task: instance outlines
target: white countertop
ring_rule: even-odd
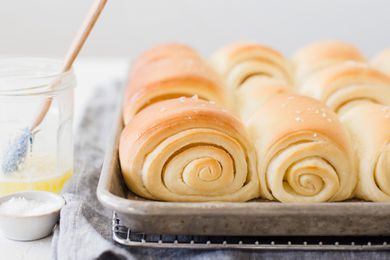
[[[109,59],[87,58],[80,58],[80,60],[76,62],[74,69],[78,82],[75,92],[75,126],[77,126],[80,122],[84,107],[89,98],[92,93],[95,86],[109,82],[114,79],[126,78],[125,77],[127,70],[127,61],[123,59]],[[18,242],[9,240],[0,235],[0,245],[1,259],[26,259],[30,260],[39,259],[39,260],[50,259],[51,249],[50,251],[51,241],[51,236],[37,241],[27,242]]]

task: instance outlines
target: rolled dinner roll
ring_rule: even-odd
[[[285,202],[320,202],[345,200],[351,197],[357,182],[357,175],[354,168],[354,161],[353,152],[348,134],[334,113],[320,102],[308,97],[286,94],[280,94],[270,99],[256,111],[247,124],[255,144],[257,152],[257,166],[262,196],[267,199]]]
[[[390,104],[390,78],[382,72],[370,67],[366,64],[350,62],[346,62],[320,71],[309,77],[299,89],[300,94],[306,95],[322,101],[338,114],[353,104],[362,101],[370,101],[376,103],[387,105]]]
[[[187,45],[178,43],[168,43],[164,44],[158,45],[146,51],[139,56],[134,62],[131,69],[131,73],[136,73],[139,68],[141,68],[149,63],[164,59],[174,58],[195,59],[202,61],[202,58],[195,49]]]
[[[236,96],[235,109],[241,118],[244,122],[248,121],[258,108],[270,99],[276,95],[292,92],[292,88],[290,85],[283,81],[270,78],[258,77],[252,77],[244,82],[241,86],[236,92]]]
[[[319,41],[305,46],[297,51],[293,56],[293,61],[295,69],[295,80],[297,85],[302,84],[306,78],[310,76],[310,75],[323,69],[347,61],[366,62],[366,58],[361,53],[354,45],[345,42],[337,41]]]
[[[181,46],[173,46],[157,48],[141,56],[139,60],[135,62],[135,69],[131,72],[124,102],[123,115],[125,124],[136,114],[151,104],[165,100],[184,96],[189,97],[196,95],[201,99],[215,102],[221,105],[225,103],[225,91],[222,85],[219,77],[207,64],[200,56],[188,49],[180,45]],[[176,48],[180,54],[175,53]]]
[[[390,76],[390,48],[384,50],[375,56],[372,61],[373,66],[378,69]]]
[[[290,63],[281,53],[269,47],[254,43],[235,43],[226,46],[216,51],[211,58],[211,64],[215,69],[224,79],[227,86],[231,91],[237,89],[247,80],[253,76],[259,76],[273,78],[288,82],[292,82],[292,75]]]
[[[367,102],[354,107],[341,116],[341,120],[345,124],[351,135],[358,157],[358,168],[359,180],[356,191],[356,196],[362,199],[379,202],[390,201],[390,107]]]
[[[149,199],[165,201],[184,201],[188,202],[205,201],[246,201],[259,196],[259,186],[256,171],[256,158],[254,149],[250,142],[244,127],[238,119],[228,112],[208,102],[193,98],[186,98],[182,97],[156,103],[146,108],[136,115],[126,126],[121,136],[119,150],[120,162],[124,179],[129,189],[138,195]]]

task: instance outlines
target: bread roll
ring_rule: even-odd
[[[205,101],[182,97],[156,103],[146,108],[136,115],[126,126],[121,136],[119,150],[121,167],[125,182],[131,191],[145,198],[164,201],[246,201],[259,196],[259,186],[256,171],[256,158],[254,149],[248,139],[246,131],[240,121],[227,111]]]
[[[357,101],[366,100],[385,105],[390,104],[390,78],[383,73],[366,65],[352,62],[347,62],[342,64],[325,69],[314,74],[309,78],[305,82],[299,89],[300,93],[317,99],[322,101],[337,113],[340,113],[342,109],[347,107]]]
[[[235,109],[243,121],[246,122],[260,106],[266,102],[271,98],[276,95],[284,93],[288,93],[292,91],[292,87],[288,84],[283,81],[268,78],[260,77],[254,76],[256,77],[252,77],[243,83],[236,93]]]
[[[230,90],[234,90],[238,88],[249,78],[253,76],[260,76],[273,78],[282,80],[286,82],[292,82],[292,77],[291,68],[288,60],[279,52],[269,47],[253,43],[234,43],[236,44],[231,44],[224,47],[214,53],[211,58],[211,63],[216,70],[221,74]]]
[[[293,62],[295,66],[295,80],[297,85],[302,84],[307,77],[316,72],[328,67],[342,63],[346,61],[365,62],[366,60],[359,50],[353,45],[345,42],[337,41],[320,41],[308,45],[302,48],[296,52],[293,56]]]
[[[202,57],[198,54],[196,50],[189,46],[184,44],[174,43],[168,43],[166,44],[162,44],[154,47],[148,50],[143,53],[137,58],[133,64],[131,69],[131,73],[135,74],[139,68],[141,68],[151,62],[154,62],[163,59],[176,58],[193,59],[197,59],[202,61]]]
[[[356,191],[357,197],[367,200],[379,202],[380,201],[390,201],[390,107],[366,102],[368,103],[353,107],[341,116],[341,120],[346,126],[352,137],[358,157],[358,166],[359,180]]]
[[[373,66],[390,76],[390,48],[384,50],[375,56],[372,61]]]
[[[194,54],[188,54],[186,50],[179,55],[170,53],[174,53],[174,46],[170,46],[169,51],[165,52],[157,50],[154,53],[157,57],[162,57],[162,53],[166,53],[164,58],[150,58],[153,56],[153,51],[141,57],[140,61],[136,62],[136,70],[131,75],[129,81],[124,103],[123,115],[125,124],[136,114],[146,107],[152,104],[163,100],[175,98],[182,96],[189,96],[197,95],[202,99],[215,102],[221,105],[225,103],[225,93],[218,75],[199,57]],[[179,52],[184,48],[178,47]]]
[[[259,108],[247,124],[256,146],[257,154],[257,165],[262,197],[272,200],[276,199],[283,202],[312,202],[341,201],[351,197],[357,182],[357,175],[354,168],[353,153],[348,134],[334,113],[320,102],[311,98],[297,95],[282,94],[273,97]]]

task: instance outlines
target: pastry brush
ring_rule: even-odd
[[[46,99],[30,126],[25,127],[10,144],[5,151],[2,162],[2,173],[9,174],[16,171],[22,167],[27,155],[33,144],[33,136],[49,111],[52,103],[52,97]],[[66,72],[70,70],[81,49],[86,41],[105,5],[108,0],[95,0],[93,5],[71,46],[66,56],[62,69],[62,73]],[[62,78],[58,78],[49,84],[49,89],[54,89],[60,82]]]

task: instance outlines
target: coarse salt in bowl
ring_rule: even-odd
[[[27,191],[12,194],[0,198],[0,232],[6,237],[13,240],[23,241],[27,241],[39,239],[45,237],[51,233],[59,218],[61,208],[64,206],[65,202],[62,196],[49,192],[35,191]]]

